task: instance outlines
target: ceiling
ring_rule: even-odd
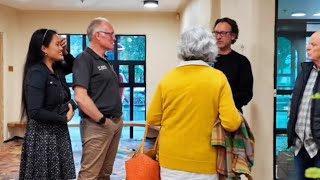
[[[59,10],[82,11],[155,11],[172,12],[176,12],[179,8],[183,0],[159,0],[159,7],[152,9],[147,9],[143,7],[143,0],[0,0],[0,4],[22,10]]]
[[[311,16],[315,13],[320,13],[320,1],[318,0],[278,0],[278,18],[281,19],[320,19],[320,16]],[[306,16],[302,17],[292,17],[291,14],[294,13],[298,13],[296,12],[301,12],[306,14]]]
[[[146,11],[175,12],[179,10],[185,0],[159,0],[159,7],[154,9],[147,9],[143,7],[143,0],[82,0],[62,0],[0,0],[0,4],[16,8],[22,10],[57,10],[80,11],[137,11],[141,12]],[[320,19],[320,16],[316,17],[311,15],[315,13],[320,13],[320,0],[278,0],[278,19]],[[303,17],[292,17],[291,14],[295,12],[302,12],[307,14]]]

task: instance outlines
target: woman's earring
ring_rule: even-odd
[[[46,56],[49,54],[45,53],[45,57]]]

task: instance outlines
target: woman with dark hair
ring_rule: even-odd
[[[65,79],[65,75],[71,73],[74,57],[68,53],[65,39],[60,38],[56,31],[48,29],[39,29],[34,32],[30,41],[23,76],[23,88],[22,101],[24,106],[23,111],[27,116],[27,128],[22,149],[20,168],[20,180],[28,180],[39,179],[44,180],[48,179],[63,180],[76,178],[71,142],[67,124],[72,118],[74,114],[74,109],[70,103],[71,95]]]

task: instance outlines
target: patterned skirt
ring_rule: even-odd
[[[76,178],[74,161],[70,137],[67,125],[67,123],[52,124],[40,122],[32,119],[31,118],[28,122],[26,133],[22,149],[19,180],[33,180],[37,179],[46,180],[61,180],[74,179]]]

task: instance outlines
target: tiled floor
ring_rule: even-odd
[[[0,180],[18,180],[21,149],[21,147],[23,140],[21,139],[16,139],[2,144],[0,144]],[[112,180],[121,180],[125,179],[125,161],[129,159],[132,155],[134,151],[139,145],[141,142],[141,138],[130,139],[125,137],[126,132],[123,132],[123,134],[119,147],[113,171],[113,175],[111,177]],[[79,136],[73,134],[78,132],[76,130],[74,133],[70,131],[72,142],[75,165],[78,173],[80,166],[81,153],[82,149],[81,148],[81,144]],[[152,145],[152,140],[147,140],[147,146],[149,149]],[[138,134],[141,136],[141,133]]]
[[[15,140],[0,145],[0,179],[3,180],[11,180],[18,179],[19,169],[20,160],[21,146],[22,140]]]

